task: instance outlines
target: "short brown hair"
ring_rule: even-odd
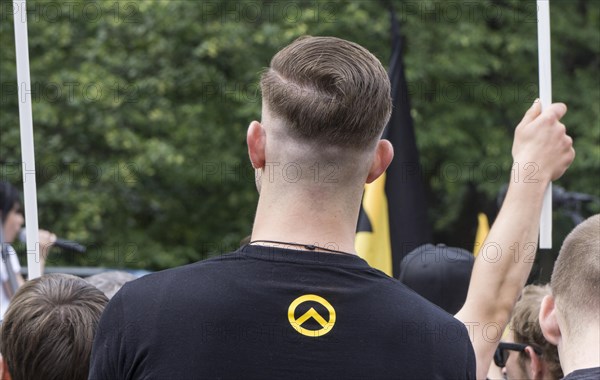
[[[100,316],[108,300],[102,292],[82,279],[67,274],[49,274],[25,283],[16,293],[8,309],[2,324],[0,350],[8,366],[12,379],[16,380],[27,379],[87,379],[93,339]]]
[[[563,375],[556,346],[548,342],[543,335],[538,318],[542,300],[546,295],[550,295],[551,291],[549,286],[528,285],[523,289],[520,300],[516,303],[511,321],[511,328],[513,332],[515,342],[529,345],[540,349],[542,353],[542,359],[544,360],[553,379],[561,379]],[[521,352],[519,356],[519,361],[522,367],[524,367],[525,353]]]
[[[552,293],[557,301],[557,307],[565,319],[567,326],[572,332],[576,332],[582,327],[581,322],[591,320],[597,323],[600,306],[600,214],[596,214],[578,225],[565,239],[555,264],[551,278]]]
[[[334,37],[317,37],[305,36],[298,39],[278,52],[271,61],[270,66],[263,74],[261,80],[261,88],[264,103],[274,116],[282,119],[287,129],[294,138],[320,144],[363,149],[377,141],[390,117],[392,107],[389,78],[381,62],[366,49],[357,44]]]

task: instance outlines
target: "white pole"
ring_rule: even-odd
[[[26,0],[13,0],[13,6],[15,38],[19,107],[20,131],[23,169],[24,201],[26,227],[27,247],[28,279],[34,279],[41,275],[40,249],[39,245],[36,184],[33,129],[32,116],[30,70],[29,65],[27,19]]]
[[[551,105],[552,99],[551,65],[550,42],[550,23],[549,0],[537,0],[538,38],[539,78],[539,88],[542,111]],[[552,183],[549,184],[544,195],[543,204],[540,220],[540,248],[547,249],[552,248]]]

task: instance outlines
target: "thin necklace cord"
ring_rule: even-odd
[[[290,242],[286,242],[270,240],[255,240],[250,242],[246,245],[252,245],[258,243],[263,243],[283,245],[294,246],[305,248],[307,250],[314,251],[318,249],[321,250],[333,253],[355,256],[354,254],[342,251],[332,249],[311,244],[305,244]]]

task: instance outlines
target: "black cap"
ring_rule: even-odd
[[[422,296],[451,314],[456,314],[463,305],[466,299],[471,274],[475,258],[469,251],[455,247],[448,247],[442,244],[438,245],[426,244],[415,249],[402,259],[400,269],[399,280]]]

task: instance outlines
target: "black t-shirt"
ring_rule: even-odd
[[[584,369],[576,370],[572,372],[563,378],[563,380],[600,380],[600,367],[594,367],[592,368],[588,368]]]
[[[99,379],[286,378],[328,378],[360,379],[393,378],[418,379],[475,379],[475,357],[466,329],[461,322],[416,294],[398,281],[371,267],[358,256],[308,251],[299,251],[247,245],[234,253],[149,275],[125,285],[107,306],[99,324],[92,352],[90,379]]]

